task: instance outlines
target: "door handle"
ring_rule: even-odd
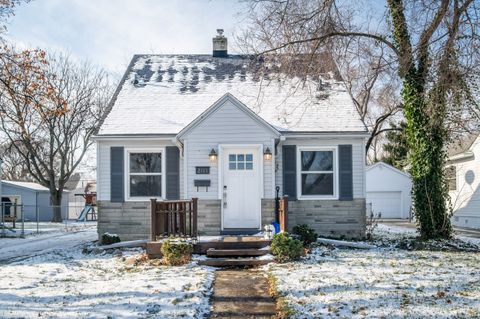
[[[227,185],[224,185],[223,188],[223,208],[226,208],[227,206]]]

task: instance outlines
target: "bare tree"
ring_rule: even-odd
[[[86,63],[79,65],[74,63],[65,55],[47,56],[41,51],[26,51],[17,53],[12,49],[11,59],[4,60],[0,59],[1,76],[4,80],[0,88],[0,104],[1,126],[10,146],[23,160],[29,175],[37,182],[50,190],[51,203],[54,207],[53,222],[62,222],[61,205],[62,194],[66,183],[82,160],[86,151],[92,143],[91,138],[105,109],[110,93],[110,86],[106,72]]]
[[[304,0],[247,0],[250,26],[243,34],[243,43],[248,50],[261,55],[263,59],[271,61],[287,72],[300,69],[306,73],[320,75],[322,62],[318,57],[321,52],[340,52],[357,47],[359,42],[383,53],[379,64],[394,70],[401,83],[402,108],[407,124],[406,132],[409,148],[409,160],[413,182],[413,199],[419,230],[424,238],[445,238],[451,236],[450,211],[444,173],[445,145],[448,140],[449,126],[459,122],[455,116],[468,114],[477,108],[479,63],[480,59],[479,9],[480,3],[472,0],[386,0],[384,14],[378,14],[378,7],[372,8],[369,1]]]
[[[33,179],[30,175],[26,166],[23,158],[14,148],[12,144],[6,142],[0,146],[0,150],[1,158],[3,162],[2,169],[2,178],[7,180],[28,181],[33,181]],[[2,136],[0,133],[0,139]]]

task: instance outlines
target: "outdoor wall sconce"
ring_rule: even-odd
[[[209,157],[210,161],[213,161],[217,160],[218,155],[217,155],[216,151],[212,148],[209,154]]]
[[[264,159],[267,160],[271,160],[272,158],[272,154],[271,150],[267,147],[264,152]]]

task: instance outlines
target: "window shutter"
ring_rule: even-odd
[[[288,195],[292,200],[296,200],[297,196],[297,188],[296,181],[297,183],[296,172],[296,145],[283,145],[282,149],[283,171],[283,191],[284,195]]]
[[[353,179],[352,175],[353,171],[352,166],[352,145],[339,145],[338,149],[339,151],[339,200],[353,200]]]
[[[124,147],[111,147],[110,152],[110,162],[111,178],[110,182],[111,202],[124,202]]]
[[[166,198],[169,200],[175,200],[180,198],[180,174],[179,170],[180,166],[179,155],[179,151],[178,147],[174,146],[167,146],[166,149]]]

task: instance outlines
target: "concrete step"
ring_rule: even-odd
[[[209,258],[207,259],[198,261],[198,265],[203,265],[217,267],[236,267],[253,266],[257,266],[266,265],[274,260],[267,259],[245,258]]]
[[[265,255],[269,253],[269,250],[265,249],[221,249],[209,248],[206,253],[208,257],[246,257],[250,256],[252,257]]]
[[[257,239],[258,237],[254,239],[250,238],[246,239],[228,240],[200,241],[194,245],[194,253],[199,254],[206,254],[207,250],[212,248],[219,250],[242,249],[257,249],[266,247],[271,244],[271,240]]]

